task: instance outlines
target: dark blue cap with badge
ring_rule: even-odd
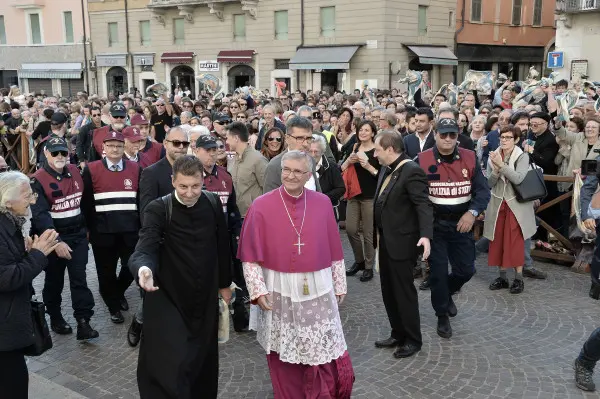
[[[439,133],[458,133],[459,131],[459,127],[455,119],[449,118],[443,118],[437,121],[436,130]]]
[[[231,123],[232,121],[231,117],[226,113],[217,113],[214,118],[214,123],[217,123],[222,125]]]
[[[51,118],[51,124],[56,125],[61,125],[67,122],[67,117],[64,113],[60,112],[54,112]]]
[[[111,116],[116,117],[125,117],[126,115],[126,108],[123,104],[119,103],[115,103],[110,107],[110,111],[109,112]]]
[[[51,152],[64,151],[68,152],[68,147],[66,142],[63,138],[57,137],[53,137],[49,139],[48,139],[46,143],[45,149]]]
[[[215,138],[209,135],[202,135],[197,139],[196,143],[196,147],[201,148],[208,149],[217,148],[218,146]]]

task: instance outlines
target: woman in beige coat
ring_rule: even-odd
[[[497,290],[509,287],[506,268],[515,268],[515,278],[509,292],[516,294],[521,293],[524,288],[522,271],[524,263],[524,241],[535,233],[536,227],[533,202],[522,203],[517,201],[513,185],[521,184],[529,169],[529,157],[517,144],[521,135],[521,130],[511,125],[500,129],[500,147],[495,151],[490,153],[487,169],[488,173],[488,183],[491,189],[491,198],[486,211],[486,218],[484,224],[484,236],[490,240],[488,259],[488,265],[499,267],[500,276],[490,284],[490,290]]]
[[[566,172],[566,176],[573,176],[573,171],[578,171],[581,167],[581,160],[595,160],[600,154],[600,142],[599,138],[600,130],[600,119],[594,117],[585,119],[585,127],[583,132],[575,133],[561,127],[555,131],[555,135],[564,142],[571,147],[569,162]]]

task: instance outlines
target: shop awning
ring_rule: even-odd
[[[448,48],[444,46],[427,46],[407,45],[408,49],[412,51],[419,59],[419,63],[423,64],[438,65],[449,65],[454,66],[458,65],[458,60],[455,54]]]
[[[176,63],[180,64],[191,63],[193,62],[194,52],[166,52],[161,55],[161,63]]]
[[[295,70],[300,69],[304,70],[309,69],[349,69],[351,59],[359,48],[357,45],[351,45],[347,46],[335,46],[313,47],[307,47],[299,48],[294,56],[289,63],[289,68]]]
[[[254,50],[226,50],[219,52],[217,58],[217,62],[222,63],[250,63],[253,61],[253,57],[255,52]]]
[[[21,69],[18,73],[19,78],[38,79],[80,79],[82,75],[82,63],[23,63]]]

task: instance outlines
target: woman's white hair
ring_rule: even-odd
[[[0,212],[4,213],[9,211],[6,205],[10,201],[15,201],[18,197],[23,184],[29,184],[30,180],[26,175],[18,171],[9,171],[0,174]]]
[[[188,131],[189,135],[196,134],[194,133],[198,133],[201,135],[210,135],[210,131],[203,125],[197,125],[195,126],[194,126]]]
[[[313,134],[313,143],[319,144],[318,145],[322,155],[326,152],[326,148],[327,144],[325,140],[326,139],[321,136],[316,134]]]

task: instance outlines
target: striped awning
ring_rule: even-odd
[[[82,63],[23,63],[21,69],[18,73],[19,78],[42,79],[81,79],[82,75]]]
[[[166,52],[161,55],[161,63],[171,63],[184,64],[193,62],[194,52]]]
[[[254,50],[223,50],[218,53],[217,58],[218,63],[251,63],[253,59]]]

